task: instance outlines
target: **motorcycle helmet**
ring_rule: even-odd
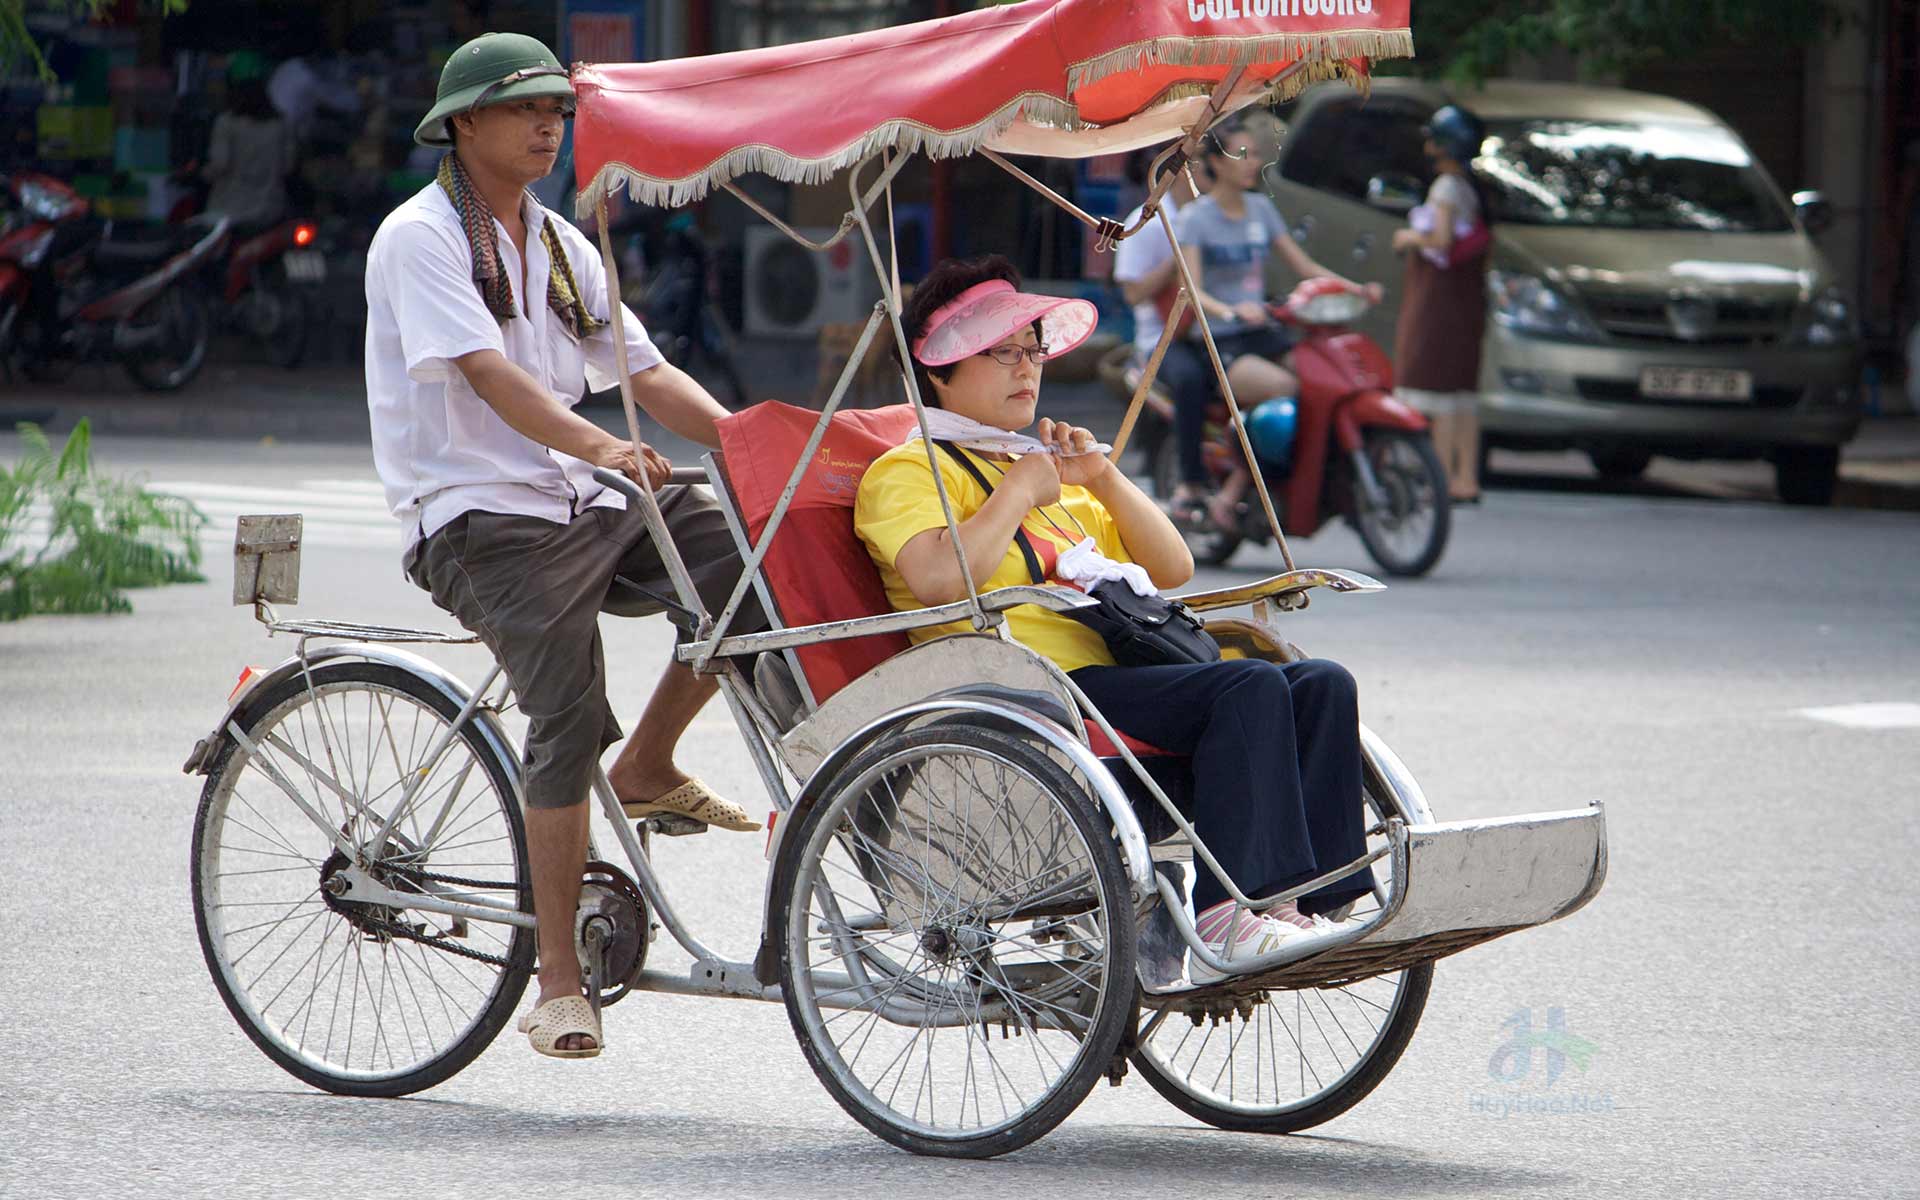
[[[1297,422],[1297,406],[1291,397],[1276,397],[1262,402],[1247,415],[1247,432],[1256,455],[1266,466],[1283,472],[1290,467]]]
[[[1446,155],[1462,165],[1470,164],[1477,158],[1486,135],[1484,123],[1470,111],[1457,105],[1448,105],[1436,111],[1429,119],[1425,127],[1426,136],[1439,146]]]

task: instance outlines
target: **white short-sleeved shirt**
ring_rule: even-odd
[[[606,280],[599,254],[581,231],[529,198],[526,202],[526,272],[505,228],[495,221],[502,266],[511,281],[518,315],[503,323],[490,314],[473,279],[471,249],[449,198],[432,183],[388,214],[369,246],[365,278],[369,312],[365,359],[374,459],[391,509],[404,525],[406,548],[468,510],[535,516],[562,524],[589,506],[624,507],[624,499],[591,479],[592,464],[538,444],[512,429],[469,385],[452,359],[480,350],[497,349],[570,407],[578,403],[589,384],[596,391],[619,383],[610,326],[576,343],[546,301],[549,259],[540,233],[542,222],[553,222],[588,310],[597,315],[609,313]],[[623,306],[629,371],[642,371],[663,361],[640,322]]]
[[[1172,248],[1157,218],[1151,225],[1119,243],[1115,251],[1113,279],[1122,285],[1140,280],[1171,260]],[[1164,322],[1155,297],[1133,306],[1135,354],[1143,360],[1150,357],[1163,331]],[[1162,206],[1170,223],[1179,215],[1179,205],[1170,195],[1163,199]],[[1136,208],[1124,218],[1123,224],[1130,227],[1140,220],[1144,211],[1144,205]]]

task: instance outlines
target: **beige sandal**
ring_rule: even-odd
[[[527,1034],[533,1049],[543,1055],[565,1059],[583,1059],[600,1055],[603,1043],[601,1028],[589,1000],[584,995],[561,996],[538,1005],[522,1017],[518,1026],[520,1032]],[[559,1049],[559,1040],[572,1035],[586,1035],[594,1040],[593,1047],[582,1049]]]
[[[728,830],[739,831],[755,831],[762,828],[760,823],[751,819],[745,810],[715,793],[698,779],[694,778],[651,801],[622,801],[622,808],[629,819],[640,819],[659,814],[683,816]]]

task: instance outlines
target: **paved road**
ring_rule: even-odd
[[[1435,577],[1375,596],[1325,599],[1286,622],[1292,639],[1355,669],[1367,717],[1419,774],[1442,817],[1466,817],[1609,803],[1614,866],[1606,892],[1576,918],[1442,962],[1425,1018],[1401,1066],[1367,1102],[1311,1135],[1265,1140],[1197,1127],[1138,1082],[1099,1091],[1058,1132],[1014,1158],[984,1165],[914,1160],[854,1127],[812,1078],[777,1007],[643,996],[611,1011],[609,1054],[584,1065],[539,1060],[509,1034],[455,1081],[407,1102],[344,1101],[311,1092],[270,1064],[241,1036],[209,986],[194,937],[184,869],[198,784],[176,769],[245,663],[272,663],[289,651],[228,605],[224,542],[233,512],[303,508],[311,514],[301,613],[432,624],[431,608],[398,577],[396,532],[379,511],[363,449],[106,440],[100,459],[196,497],[217,517],[207,583],[139,593],[131,618],[44,618],[0,628],[0,800],[11,955],[0,987],[0,1196],[491,1195],[560,1182],[583,1195],[824,1196],[1878,1196],[1916,1193],[1920,1068],[1915,1026],[1919,728],[1866,729],[1805,713],[1866,702],[1920,704],[1920,524],[1913,516],[1659,498],[1502,491],[1460,518],[1456,543]],[[714,835],[667,847],[662,870],[709,941],[740,955],[750,948],[763,875],[758,838]],[[1585,1070],[1499,1083],[1489,1069],[1517,1012],[1544,1026],[1552,1011],[1596,1048]],[[661,622],[607,622],[617,709],[637,713],[668,642]],[[699,721],[686,760],[728,793],[752,800],[757,784],[718,705]],[[1366,568],[1357,540],[1337,529],[1300,546],[1303,562]],[[1250,578],[1276,566],[1270,549],[1208,579]],[[471,679],[473,655],[442,656]]]

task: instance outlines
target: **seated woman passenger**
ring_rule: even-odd
[[[1019,274],[1004,258],[942,262],[916,288],[903,316],[916,377],[939,450],[941,479],[954,511],[975,588],[982,591],[1032,582],[1015,530],[1023,530],[1049,577],[1065,552],[1087,538],[1109,560],[1139,565],[1162,590],[1188,582],[1194,565],[1181,536],[1161,510],[1100,452],[1088,430],[1041,418],[1035,441],[1018,433],[1034,423],[1043,361],[1084,341],[1095,323],[1091,304],[1018,293]],[[1096,632],[1063,615],[1026,605],[1007,612],[1010,635],[1062,667],[1120,732],[1191,759],[1195,776],[1190,821],[1241,890],[1255,899],[1285,891],[1358,857],[1364,849],[1356,688],[1352,677],[1336,663],[1235,660],[1199,665],[1120,667]],[[896,609],[908,610],[961,600],[967,591],[938,499],[926,445],[916,436],[875,461],[859,487],[854,518]],[[1192,898],[1200,932],[1216,952],[1241,960],[1339,927],[1323,917],[1369,891],[1372,876],[1363,871],[1261,915],[1236,911],[1223,886],[1201,865]],[[916,641],[967,630],[962,623],[914,631]],[[962,453],[992,486],[991,495],[955,457]],[[1212,982],[1220,976],[1195,962],[1194,982]]]

